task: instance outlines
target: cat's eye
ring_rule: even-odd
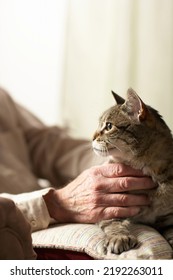
[[[105,128],[107,131],[111,130],[113,126],[112,124],[113,123],[107,122],[105,126]]]

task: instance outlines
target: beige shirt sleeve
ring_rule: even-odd
[[[51,188],[47,188],[42,190],[36,191],[29,193],[24,193],[15,195],[4,193],[0,195],[0,196],[8,198],[13,200],[24,216],[29,222],[30,223],[32,232],[42,229],[47,228],[51,223],[55,223],[55,222],[50,216],[47,207],[43,198],[43,195],[47,193],[50,189]]]

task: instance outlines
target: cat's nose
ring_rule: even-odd
[[[93,136],[93,141],[99,136],[99,132],[97,131],[96,131]]]
[[[95,132],[92,139],[94,141],[95,140],[97,136],[95,135],[98,133]]]

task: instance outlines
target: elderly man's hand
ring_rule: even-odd
[[[144,176],[141,171],[133,169],[131,167],[121,164],[107,164],[105,165],[93,167],[83,172],[74,180],[65,187],[59,190],[51,189],[44,197],[50,216],[60,222],[96,223],[97,222],[104,219],[124,218],[136,215],[140,211],[140,207],[149,204],[149,199],[147,195],[139,195],[126,193],[135,190],[147,190],[154,188],[155,185],[151,178]]]

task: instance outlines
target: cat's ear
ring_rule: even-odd
[[[120,105],[125,103],[125,100],[117,94],[116,93],[112,91],[113,96],[117,104]]]
[[[126,105],[129,115],[130,115],[136,119],[140,121],[144,121],[147,117],[148,110],[147,107],[137,94],[132,88],[129,88],[127,92],[127,96]]]

